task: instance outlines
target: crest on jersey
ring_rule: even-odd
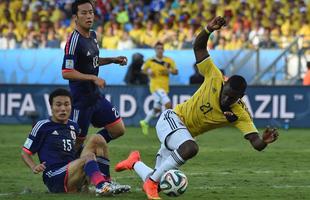
[[[217,89],[213,87],[212,90],[213,93],[216,93]]]
[[[70,129],[71,129],[70,133],[73,140],[74,139],[75,141],[76,137],[75,128],[73,125],[70,125]]]
[[[74,63],[73,59],[66,59],[65,64],[65,68],[68,69],[73,69],[74,67]]]

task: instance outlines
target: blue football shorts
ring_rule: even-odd
[[[83,108],[73,108],[72,114],[71,115],[71,119],[76,122],[77,122],[81,130],[81,134],[77,137],[86,137],[90,124],[97,128],[106,128],[115,124],[116,123],[121,120],[121,118],[117,109],[104,97],[100,97],[94,105],[92,106],[87,107]]]
[[[43,173],[43,181],[44,183],[47,187],[50,193],[63,193],[67,192],[67,188],[68,170],[68,166],[69,166],[68,164],[60,168],[55,169],[51,169]]]

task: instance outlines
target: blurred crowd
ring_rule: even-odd
[[[310,41],[310,3],[306,0],[93,0],[96,6],[94,29],[97,33],[98,40],[101,48],[110,49],[152,48],[155,43],[159,40],[164,43],[166,49],[182,49],[191,48],[192,42],[200,28],[206,25],[209,20],[218,15],[226,17],[228,23],[226,28],[213,34],[208,48],[215,49],[233,50],[243,48],[286,48],[297,36],[301,37],[302,47],[309,48]],[[74,28],[74,23],[71,19],[71,4],[74,0],[0,0],[0,49],[31,48],[63,48],[70,33]]]

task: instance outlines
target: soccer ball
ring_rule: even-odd
[[[185,192],[187,188],[188,184],[188,180],[186,176],[182,171],[174,169],[171,169],[164,173],[164,174],[161,178],[159,186],[161,191],[167,195],[169,196],[173,196],[174,197],[179,196]]]

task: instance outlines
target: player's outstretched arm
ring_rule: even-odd
[[[251,133],[246,135],[245,138],[245,139],[249,140],[249,141],[253,147],[254,148],[259,151],[265,149],[268,144],[272,143],[277,140],[279,134],[276,128],[273,128],[267,127],[264,131],[261,139],[258,133]]]
[[[209,56],[209,54],[207,50],[207,43],[210,35],[213,31],[218,30],[227,24],[224,18],[219,16],[217,16],[211,20],[205,28],[205,29],[201,31],[195,39],[193,47],[196,59],[197,64]]]
[[[112,63],[121,65],[122,66],[127,65],[127,57],[123,56],[120,56],[116,57],[100,57],[99,60],[99,64],[100,66],[110,64]]]

